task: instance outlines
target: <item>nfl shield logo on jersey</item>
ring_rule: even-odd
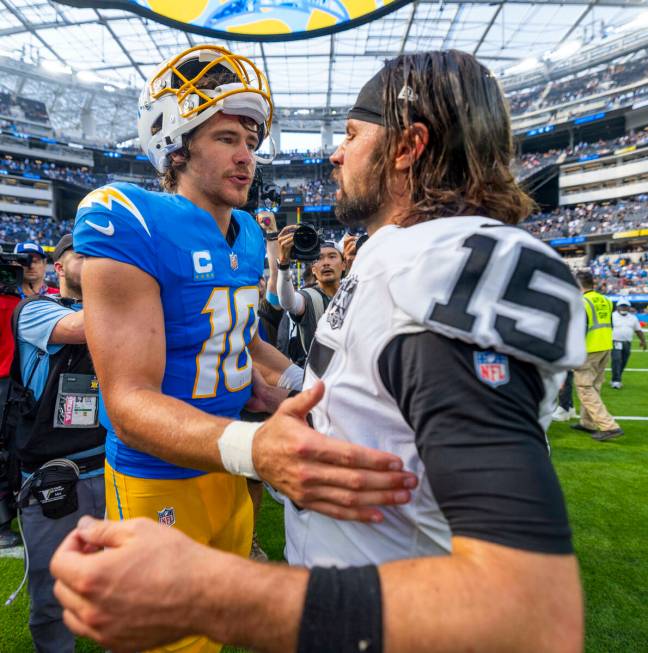
[[[509,365],[508,356],[491,351],[474,352],[474,362],[475,370],[480,381],[492,387],[503,385],[508,383],[510,379],[509,374]]]
[[[238,259],[237,255],[233,252],[232,251],[229,255],[231,269],[234,271],[238,269]]]
[[[160,524],[168,526],[173,526],[175,523],[175,511],[173,507],[165,507],[162,511],[158,511],[158,520]]]

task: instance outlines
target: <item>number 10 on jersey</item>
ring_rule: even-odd
[[[257,325],[258,289],[254,286],[245,286],[235,290],[230,302],[230,289],[226,287],[215,287],[201,312],[209,315],[211,330],[209,338],[204,341],[200,352],[196,357],[196,373],[192,395],[194,399],[215,397],[219,386],[220,375],[222,374],[225,387],[229,392],[237,392],[250,385],[252,373],[252,359],[246,350],[245,333],[246,328],[249,324],[250,341],[255,334]],[[239,368],[239,359],[244,350],[247,354],[245,364]],[[254,318],[250,323],[250,310]]]

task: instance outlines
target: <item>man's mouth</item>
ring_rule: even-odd
[[[234,184],[243,186],[244,185],[248,185],[251,181],[251,177],[247,175],[243,174],[237,174],[235,175],[231,175],[229,178]]]

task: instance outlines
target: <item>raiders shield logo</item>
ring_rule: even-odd
[[[158,511],[158,520],[160,524],[168,526],[173,526],[175,523],[175,511],[173,507],[165,507],[162,511]]]
[[[338,329],[342,327],[347,310],[356,288],[358,284],[358,279],[356,275],[352,275],[343,279],[340,286],[329,307],[327,313],[327,319],[332,329]]]

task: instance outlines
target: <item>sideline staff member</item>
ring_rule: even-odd
[[[59,279],[61,295],[57,298],[37,297],[25,299],[17,308],[17,345],[12,376],[15,380],[16,366],[20,365],[20,379],[33,393],[36,406],[19,420],[16,433],[16,444],[23,480],[21,492],[26,504],[20,513],[29,560],[30,630],[38,653],[74,653],[74,636],[63,623],[61,606],[52,594],[54,581],[48,569],[52,554],[84,514],[103,519],[105,508],[103,471],[105,431],[98,423],[98,393],[95,375],[85,339],[82,305],[81,274],[84,258],[73,251],[71,234],[66,234],[59,241],[53,255],[55,271]],[[66,485],[64,498],[53,502],[48,491]]]
[[[616,305],[616,310],[612,313],[613,336],[612,365],[612,376],[611,387],[615,389],[621,389],[622,385],[622,375],[629,359],[632,342],[635,333],[639,339],[642,350],[646,351],[646,340],[638,319],[630,310],[630,303],[626,298],[621,298]]]
[[[571,426],[572,429],[588,432],[594,440],[604,441],[623,436],[623,431],[605,406],[600,394],[605,375],[605,370],[610,360],[610,353],[612,349],[612,317],[613,305],[611,300],[593,289],[594,284],[592,273],[588,270],[581,270],[576,275],[583,293],[582,298],[587,317],[586,347],[587,355],[585,363],[579,368],[574,370],[574,382],[581,405],[580,422]]]

